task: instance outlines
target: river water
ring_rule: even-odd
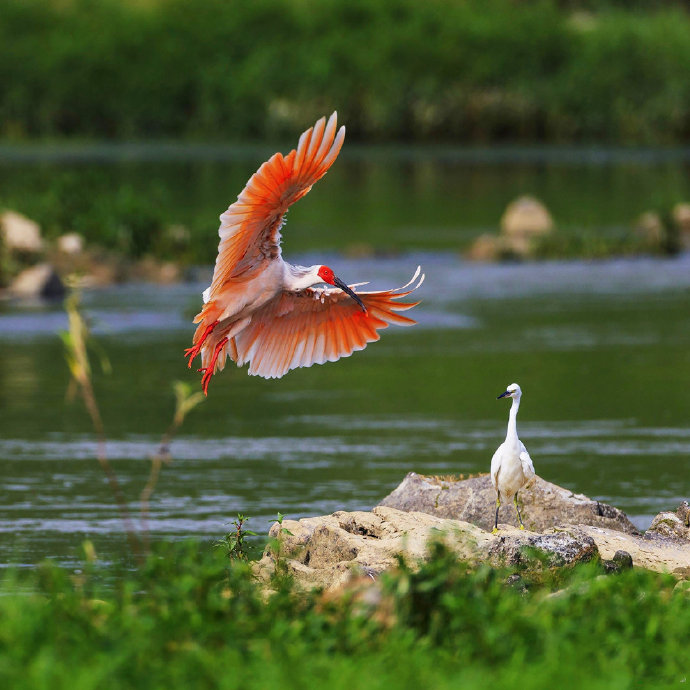
[[[237,512],[250,517],[248,527],[263,535],[278,511],[292,518],[341,510],[370,509],[411,471],[439,474],[488,471],[492,453],[504,437],[509,405],[495,397],[515,380],[524,391],[517,427],[541,477],[624,509],[642,529],[660,509],[674,509],[690,491],[690,254],[675,258],[487,265],[465,263],[455,253],[405,253],[394,257],[353,260],[337,254],[289,256],[301,263],[328,263],[348,283],[371,279],[373,289],[405,284],[420,263],[428,278],[418,293],[424,302],[411,313],[420,323],[412,328],[390,327],[375,344],[345,360],[291,372],[279,381],[265,381],[231,366],[213,380],[208,399],[189,416],[172,445],[172,462],[164,467],[151,503],[149,526],[153,538],[194,536],[210,542],[224,534]],[[0,311],[0,563],[33,564],[48,556],[66,564],[76,561],[82,541],[88,538],[105,561],[120,560],[126,551],[121,523],[95,456],[97,445],[82,403],[66,401],[68,375],[57,333],[67,322],[60,304],[5,304]],[[197,382],[199,375],[186,369],[182,353],[191,338],[192,322],[205,281],[166,287],[129,285],[85,292],[82,304],[92,320],[96,343],[113,365],[109,376],[95,367],[95,388],[107,431],[107,453],[135,515],[155,449],[173,414],[172,380]]]

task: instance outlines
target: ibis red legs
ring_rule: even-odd
[[[209,366],[198,369],[197,372],[203,372],[202,381],[202,388],[204,395],[208,396],[208,387],[215,370],[216,365],[220,352],[229,340],[225,336],[216,346]]]
[[[188,368],[191,368],[193,361],[200,352],[204,343],[215,327],[218,323],[218,321],[213,321],[205,330],[200,340],[192,347],[185,350],[184,356],[189,358],[188,364]]]

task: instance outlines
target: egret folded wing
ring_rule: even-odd
[[[519,456],[523,472],[526,479],[529,479],[535,475],[535,470],[531,458],[529,454],[523,444],[523,449]]]

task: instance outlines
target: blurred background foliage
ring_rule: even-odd
[[[351,136],[365,141],[580,142],[663,144],[686,142],[690,131],[690,14],[681,0],[649,3],[606,0],[318,0],[254,0],[250,3],[227,0],[0,0],[0,137],[9,140],[52,138],[234,140],[292,136],[319,115],[337,108]]]

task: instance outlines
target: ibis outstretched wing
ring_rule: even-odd
[[[379,331],[392,323],[405,326],[412,325],[415,321],[398,313],[414,307],[419,302],[398,302],[422,285],[424,277],[418,268],[412,280],[404,287],[386,291],[357,293],[366,307],[366,312],[349,296],[339,289],[323,289],[309,288],[296,292],[283,292],[255,313],[250,325],[229,342],[228,354],[240,366],[249,363],[249,374],[270,378],[280,378],[291,369],[319,364],[348,356],[354,351],[364,349],[368,343],[380,339]]]
[[[345,136],[345,126],[337,130],[337,113],[333,112],[327,122],[324,116],[301,135],[297,149],[284,156],[277,152],[254,173],[236,201],[220,217],[221,224],[219,230],[220,242],[211,286],[204,294],[205,301],[210,302],[223,287],[234,281],[243,282],[246,274],[260,269],[264,259],[274,259],[280,256],[280,232],[287,209],[309,191],[314,183],[326,173],[338,155]]]

